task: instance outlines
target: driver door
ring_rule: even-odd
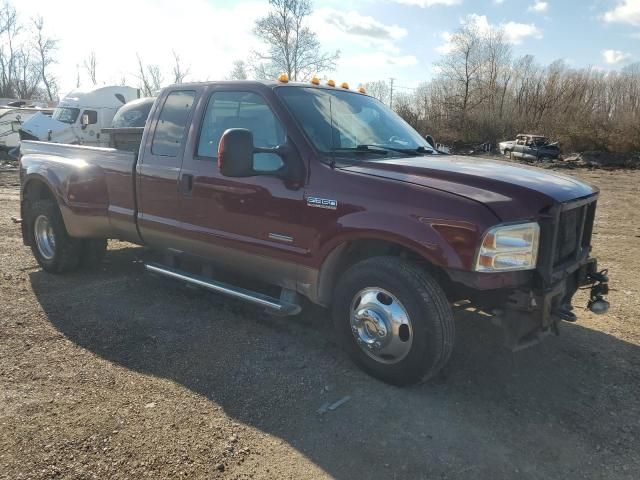
[[[186,154],[180,176],[181,224],[186,248],[220,267],[284,286],[294,287],[297,279],[297,265],[301,257],[307,254],[309,246],[304,244],[304,235],[299,231],[303,212],[303,188],[290,186],[285,179],[275,175],[283,166],[283,161],[277,154],[261,153],[254,155],[254,168],[264,174],[242,178],[222,177],[217,164],[217,149],[221,135],[229,128],[244,128],[252,131],[255,147],[274,147],[286,142],[286,133],[282,124],[264,98],[258,93],[218,87],[212,92],[207,101],[202,103],[199,115],[202,121],[198,138],[191,145],[192,151]]]

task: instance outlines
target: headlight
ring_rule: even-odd
[[[492,227],[485,235],[478,253],[475,270],[481,272],[511,271],[535,269],[538,252],[540,229],[537,222]]]

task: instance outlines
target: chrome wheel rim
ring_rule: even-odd
[[[350,324],[353,335],[357,344],[368,356],[381,363],[390,364],[397,363],[406,357],[412,347],[413,335],[411,321],[406,309],[396,297],[384,289],[372,287],[363,289],[355,295],[350,307]]]
[[[34,225],[34,233],[37,247],[40,254],[44,259],[49,260],[53,259],[55,252],[55,235],[49,219],[45,215],[41,215],[36,218]]]

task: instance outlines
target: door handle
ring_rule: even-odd
[[[183,174],[181,175],[180,186],[180,190],[182,194],[189,195],[192,193],[193,185],[193,175],[191,174]]]

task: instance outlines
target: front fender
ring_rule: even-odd
[[[435,266],[466,270],[471,268],[476,249],[484,230],[480,226],[469,222],[425,217],[405,217],[389,214],[373,214],[369,212],[357,212],[341,217],[338,230],[325,232],[320,238],[319,250],[321,258],[326,259],[338,246],[357,240],[378,240],[396,244],[414,252]]]

